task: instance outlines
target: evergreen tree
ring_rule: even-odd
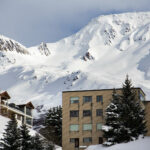
[[[112,145],[116,143],[128,142],[138,138],[141,134],[142,135],[144,136],[147,131],[146,129],[145,112],[143,108],[142,107],[137,95],[136,94],[131,82],[127,76],[123,85],[122,92],[122,93],[119,97],[114,90],[114,93],[113,91],[112,99],[111,103],[108,106],[106,110],[106,121],[105,125],[103,129],[104,133],[104,137],[106,138],[106,143],[105,141],[104,145]]]
[[[13,114],[12,118],[8,123],[8,125],[6,125],[7,127],[5,130],[4,134],[3,132],[3,139],[0,140],[2,140],[1,144],[2,146],[2,150],[20,150],[20,131],[17,127],[17,122],[14,115]]]
[[[140,102],[137,102],[136,105],[136,109],[134,110],[135,114],[136,119],[137,118],[135,122],[134,121],[135,127],[135,131],[138,135],[137,136],[137,139],[139,135],[141,135],[145,136],[146,132],[147,134],[146,124],[145,115],[145,111],[143,107],[142,109]]]
[[[33,147],[32,145],[32,150],[43,150],[44,148],[42,144],[42,142],[39,135],[37,133],[32,139],[32,143]]]
[[[121,139],[122,135],[123,135],[128,132],[127,131],[123,125],[122,121],[121,121],[122,105],[120,99],[120,97],[117,93],[116,95],[116,90],[114,89],[113,91],[112,98],[111,102],[106,109],[106,115],[105,122],[105,126],[103,126],[104,138],[106,139],[106,143],[105,141],[104,145],[108,146],[112,145],[116,143],[120,143],[122,142]]]
[[[128,131],[128,134],[122,136],[122,140],[126,142],[133,140],[138,138],[140,134],[144,134],[143,135],[146,133],[146,129],[145,114],[144,109],[142,109],[140,102],[137,98],[135,91],[132,86],[132,84],[128,77],[129,76],[127,76],[124,84],[123,84],[121,100],[122,100],[122,114],[121,118],[123,122],[123,124]]]
[[[52,142],[48,143],[48,144],[45,150],[55,150],[55,147],[53,143]]]
[[[25,126],[27,125],[22,125],[21,128],[21,140],[22,150],[32,150],[33,145],[31,141],[32,141],[32,139],[29,133],[29,131],[27,127]]]
[[[61,146],[62,142],[62,138],[61,140],[62,136],[62,108],[60,105],[59,107],[55,107],[50,109],[49,110],[46,116],[45,123],[45,129],[44,127],[41,131],[40,129],[40,133],[44,135],[48,140],[54,142],[56,144]]]

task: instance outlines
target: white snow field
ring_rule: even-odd
[[[149,150],[150,148],[150,137],[145,137],[144,139],[140,139],[132,142],[127,143],[119,144],[109,147],[104,147],[101,145],[96,145],[90,146],[85,150]]]
[[[147,95],[147,99],[150,99],[150,12],[141,12],[139,13],[132,13],[116,14],[98,17],[94,19],[86,26],[77,33],[71,36],[54,43],[42,43],[41,45],[29,48],[23,46],[17,42],[3,36],[0,36],[0,90],[7,90],[12,98],[11,100],[19,103],[25,102],[31,100],[37,109],[34,113],[34,117],[37,117],[40,113],[44,112],[52,106],[61,105],[62,101],[62,91],[66,90],[95,89],[121,87],[127,73],[132,79],[134,86],[142,88]]]

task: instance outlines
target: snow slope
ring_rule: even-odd
[[[10,119],[0,115],[0,139],[3,138],[3,133],[5,132],[6,126],[8,122]],[[29,129],[30,133],[31,136],[35,136],[36,133],[37,132],[31,129]]]
[[[5,132],[6,126],[8,122],[10,119],[0,115],[0,139],[4,138],[3,137],[3,133]],[[31,129],[28,130],[31,132],[29,132],[31,136],[35,136],[37,132],[35,130]],[[56,145],[55,144],[56,150],[62,150],[62,148]]]
[[[90,146],[85,150],[149,150],[150,148],[150,137],[145,137],[144,139],[140,139],[132,142],[127,143],[119,144],[109,147],[104,147],[101,145],[96,145]]]
[[[7,123],[9,120],[9,119],[0,115],[0,140],[3,136],[3,133],[6,128]]]
[[[141,12],[139,13],[130,13],[101,16],[94,19],[86,26],[77,33],[71,36],[54,43],[43,43],[38,46],[27,48],[19,44],[20,48],[15,48],[11,51],[8,44],[1,44],[4,43],[9,43],[10,39],[1,36],[0,39],[6,42],[0,43],[3,47],[2,50],[0,46],[0,76],[1,90],[7,90],[12,97],[11,101],[19,102],[31,100],[37,109],[34,113],[35,117],[40,113],[44,112],[50,107],[58,105],[62,103],[61,97],[62,95],[62,91],[67,90],[94,89],[121,87],[127,73],[131,77],[135,87],[142,87],[146,94],[148,99],[150,98],[150,25],[150,12]],[[11,40],[14,44],[11,45],[16,45],[17,42]]]

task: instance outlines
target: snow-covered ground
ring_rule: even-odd
[[[131,77],[134,84],[134,86],[141,87],[147,95],[147,98],[150,99],[150,12],[143,12],[141,13],[130,13],[102,16],[95,18],[86,26],[77,33],[71,36],[54,43],[48,43],[33,47],[27,48],[12,40],[3,36],[0,36],[0,76],[1,90],[7,90],[12,98],[10,101],[16,103],[21,101],[25,102],[31,100],[38,111],[34,111],[34,117],[50,108],[50,107],[62,104],[62,91],[66,90],[95,89],[121,87],[127,73]]]
[[[140,139],[132,142],[127,143],[119,144],[109,147],[104,147],[101,145],[96,145],[90,146],[85,150],[149,150],[150,148],[150,137],[145,137],[144,139]]]
[[[0,115],[0,140],[3,136],[3,133],[6,128],[7,123],[9,120],[9,119]]]

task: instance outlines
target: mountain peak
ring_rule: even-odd
[[[141,13],[134,13],[116,14],[98,17],[94,19],[86,26],[77,33],[71,36],[54,43],[42,43],[41,45],[26,49],[31,55],[10,55],[13,53],[5,53],[5,57],[0,57],[0,72],[1,76],[0,77],[1,89],[8,90],[14,99],[30,99],[37,108],[41,108],[40,112],[45,111],[51,107],[61,104],[61,91],[70,90],[112,88],[116,88],[120,87],[127,73],[133,81],[134,86],[141,87],[150,98],[150,81],[150,12],[143,12]],[[15,46],[16,44],[13,40],[1,38],[3,40],[0,45],[7,48],[5,49],[11,51],[18,51],[10,43],[12,41]],[[10,81],[6,84],[4,81]],[[1,48],[4,52],[5,48]]]
[[[0,51],[16,51],[18,53],[25,54],[29,54],[27,50],[24,46],[17,42],[4,36],[0,35]]]

